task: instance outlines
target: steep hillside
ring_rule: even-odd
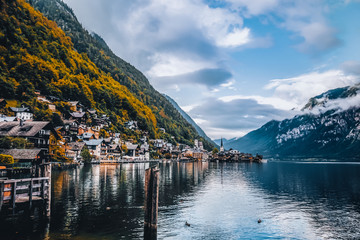
[[[304,109],[310,109],[313,111],[282,121],[273,121],[269,122],[260,128],[235,141],[225,143],[226,148],[233,148],[246,152],[261,153],[268,157],[281,157],[285,156],[300,157],[352,157],[360,160],[360,114],[359,85],[356,86],[332,90],[311,99]]]
[[[192,125],[196,130],[199,135],[208,142],[213,144],[213,146],[209,146],[206,148],[210,148],[216,145],[206,134],[195,122],[187,113],[183,111],[177,103],[170,97],[164,94],[164,95],[171,104],[177,109],[184,119]]]
[[[198,137],[196,130],[186,121],[165,97],[154,89],[144,75],[133,66],[115,55],[107,45],[103,39],[95,33],[91,34],[83,28],[70,8],[66,4],[59,0],[30,0],[31,4],[51,20],[55,21],[71,39],[74,44],[74,48],[80,53],[85,54],[103,71],[108,74],[117,81],[128,88],[131,93],[139,100],[149,106],[156,118],[158,127],[165,128],[167,137],[174,136],[178,142],[182,142],[190,144],[194,138]]]
[[[107,113],[116,127],[120,127],[122,123],[130,119],[135,119],[139,121],[139,125],[154,135],[156,132],[157,124],[155,116],[150,108],[137,99],[127,88],[102,71],[84,54],[78,53],[74,48],[70,38],[53,22],[48,20],[40,13],[32,8],[29,4],[22,0],[12,1],[0,0],[0,57],[0,97],[15,99],[33,109],[40,120],[48,120],[49,116],[40,114],[43,106],[36,101],[35,89],[40,90],[42,94],[55,96],[61,99],[79,100],[85,107],[98,109],[100,113]]]

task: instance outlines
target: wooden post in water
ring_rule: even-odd
[[[47,217],[50,217],[51,209],[50,210],[51,204],[51,164],[49,163],[45,163],[40,165],[41,171],[41,177],[47,177],[49,178],[47,188],[45,185],[45,181],[42,181],[42,194],[45,199],[45,212]]]
[[[144,239],[156,239],[157,231],[158,206],[159,185],[160,177],[159,179],[160,173],[156,166],[145,170],[145,199],[144,208],[145,212],[144,223]]]
[[[4,183],[0,183],[0,211],[1,213],[3,203],[4,193]]]

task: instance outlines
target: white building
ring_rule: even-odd
[[[87,146],[91,154],[92,155],[98,158],[101,156],[101,144],[103,143],[103,139],[92,139],[88,141],[84,141],[86,146]]]
[[[25,107],[19,108],[14,107],[10,107],[11,111],[13,111],[18,119],[29,120],[33,120],[33,113],[31,113],[29,108]]]

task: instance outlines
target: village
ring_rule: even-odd
[[[201,141],[194,139],[194,146],[178,143],[174,144],[163,139],[149,139],[147,132],[140,131],[138,127],[137,121],[131,120],[125,123],[126,130],[141,132],[142,137],[136,140],[131,138],[123,139],[121,132],[112,132],[108,130],[111,123],[109,117],[103,114],[99,116],[96,110],[92,109],[86,109],[79,101],[69,101],[65,102],[70,110],[67,114],[62,114],[61,119],[61,125],[56,126],[52,123],[48,121],[38,121],[34,120],[35,116],[30,107],[26,106],[9,107],[6,99],[0,99],[0,110],[8,114],[0,114],[0,136],[1,140],[0,151],[0,155],[3,159],[7,159],[7,167],[18,168],[33,168],[37,165],[42,163],[49,162],[61,164],[76,164],[91,163],[96,164],[109,163],[130,162],[149,161],[152,159],[162,159],[182,161],[196,160],[199,161],[208,160],[212,154],[205,150]],[[46,97],[37,92],[37,101],[46,104],[51,111],[57,112],[56,105],[52,102],[58,100],[54,97]],[[20,147],[17,143],[21,138],[25,141]],[[161,128],[159,130],[165,132],[165,129]],[[1,162],[6,164],[6,160]]]

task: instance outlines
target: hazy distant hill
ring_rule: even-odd
[[[304,114],[296,116],[294,118],[281,121],[270,121],[258,129],[249,133],[243,137],[235,140],[224,143],[226,148],[234,148],[242,151],[263,154],[268,157],[284,156],[315,157],[351,157],[360,158],[360,107],[359,84],[351,87],[341,88],[332,90],[310,99],[304,108]]]
[[[187,113],[183,111],[177,103],[170,97],[164,94],[164,95],[168,100],[179,112],[196,130],[198,134],[209,142],[210,142],[214,145],[216,145],[216,143],[209,138],[206,134],[195,122]]]

